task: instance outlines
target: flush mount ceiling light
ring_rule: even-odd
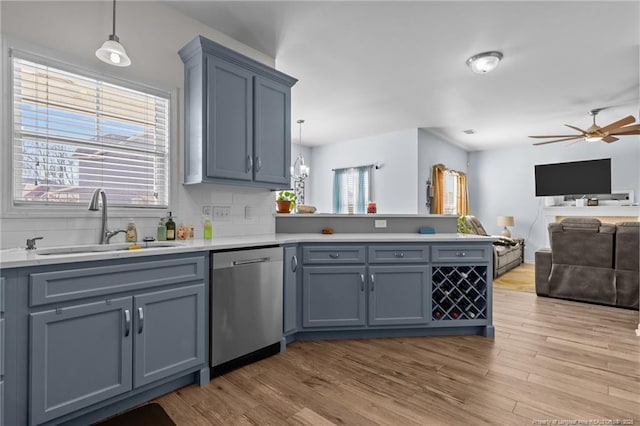
[[[474,73],[483,74],[490,72],[497,67],[499,63],[503,57],[503,53],[496,51],[491,51],[485,52],[472,56],[465,62],[471,69]]]
[[[96,51],[96,56],[105,63],[116,66],[125,67],[130,65],[131,61],[126,52],[123,46],[119,43],[119,39],[116,34],[116,1],[114,0],[113,3],[113,30],[107,41],[105,41],[101,47]]]

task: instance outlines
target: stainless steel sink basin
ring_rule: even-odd
[[[46,248],[34,250],[35,254],[40,255],[53,255],[76,254],[80,254],[106,252],[132,250],[144,250],[154,248],[179,247],[184,244],[176,242],[154,241],[156,242],[127,243],[107,244],[103,245],[99,244],[93,245],[67,246],[62,247]],[[129,249],[133,246],[140,247],[135,249]]]

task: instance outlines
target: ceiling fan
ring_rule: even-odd
[[[557,138],[553,140],[534,143],[533,145],[541,145],[578,139],[583,139],[588,142],[597,141],[602,141],[611,143],[620,139],[614,136],[635,135],[640,134],[640,124],[630,125],[635,122],[635,118],[631,115],[602,127],[598,126],[595,121],[597,114],[605,108],[592,109],[589,113],[593,118],[593,124],[585,130],[579,128],[571,125],[566,124],[564,125],[581,133],[577,135],[560,135],[538,136],[528,136],[531,138]]]

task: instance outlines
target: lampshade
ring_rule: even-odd
[[[116,0],[113,0],[113,28],[112,33],[99,49],[95,53],[100,60],[108,64],[116,66],[125,67],[130,65],[131,61],[122,45],[120,44],[119,39],[116,34]]]
[[[485,52],[473,56],[469,58],[466,62],[471,69],[474,73],[483,74],[487,73],[491,71],[496,68],[503,57],[503,55],[501,52],[493,51]]]
[[[110,35],[108,40],[104,42],[102,46],[96,51],[96,56],[102,61],[112,65],[123,67],[131,65],[131,61],[122,45],[117,41],[117,37],[113,35]]]
[[[497,225],[502,226],[514,226],[514,217],[512,216],[498,216],[497,219]]]

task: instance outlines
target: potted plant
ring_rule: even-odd
[[[296,196],[294,192],[286,190],[282,191],[277,191],[277,198],[276,202],[277,206],[277,213],[289,213],[295,208],[296,202]]]

